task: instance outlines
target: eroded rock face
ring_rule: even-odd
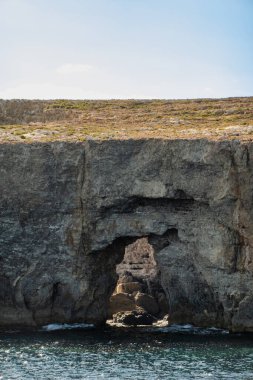
[[[53,322],[73,322],[82,321],[100,323],[106,320],[108,300],[117,282],[115,267],[123,258],[125,247],[140,237],[147,236],[154,249],[169,307],[171,321],[230,328],[235,331],[253,331],[253,249],[253,210],[252,206],[253,174],[253,145],[237,141],[215,142],[204,140],[129,140],[125,141],[89,141],[77,144],[68,143],[28,144],[1,144],[0,149],[1,166],[0,187],[1,191],[0,208],[0,325],[38,325]]]
[[[116,272],[118,276],[118,282],[113,294],[110,299],[108,308],[109,310],[108,316],[109,320],[115,313],[128,311],[139,310],[145,311],[161,319],[168,313],[168,305],[165,294],[161,285],[161,279],[160,272],[154,257],[154,249],[148,242],[148,238],[141,238],[126,247],[124,257],[121,263],[116,266]],[[130,298],[132,302],[128,302]]]
[[[149,281],[157,278],[159,274],[159,270],[156,262],[154,256],[154,251],[152,247],[148,242],[147,238],[140,238],[133,243],[126,247],[124,257],[122,262],[117,266],[116,270],[118,275],[122,282],[132,282],[130,281],[124,281],[124,277],[126,273],[129,273],[135,278],[142,281]]]

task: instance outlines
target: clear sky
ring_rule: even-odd
[[[253,0],[0,0],[0,98],[100,98],[185,98],[208,97],[253,96]]]

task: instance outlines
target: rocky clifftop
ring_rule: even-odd
[[[126,246],[141,237],[147,237],[154,250],[161,276],[161,282],[167,298],[171,321],[229,328],[234,331],[253,331],[253,215],[252,200],[253,178],[253,146],[252,142],[173,139],[142,139],[119,141],[87,141],[80,143],[61,142],[0,144],[1,165],[0,186],[0,327],[19,325],[32,326],[55,322],[86,322],[103,323],[107,317],[108,302],[117,282],[116,265],[122,261]]]
[[[0,142],[43,142],[64,141],[73,142],[89,140],[118,140],[152,138],[172,139],[189,139],[206,138],[210,140],[225,140],[238,139],[251,142],[253,138],[253,96],[243,98],[211,99],[177,100],[89,100],[84,101],[78,100],[0,100]]]

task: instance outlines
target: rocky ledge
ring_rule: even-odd
[[[167,301],[170,321],[227,328],[233,331],[253,331],[253,143],[238,140],[210,141],[206,139],[138,139],[102,141],[66,142],[1,143],[0,148],[1,165],[0,186],[1,191],[0,208],[0,326],[35,326],[55,322],[85,322],[99,324],[106,322],[109,312],[109,300],[119,279],[115,268],[123,259],[125,248],[140,238],[145,237],[154,250],[154,257],[160,273],[160,282]]]

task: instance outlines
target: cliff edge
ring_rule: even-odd
[[[197,325],[223,327],[235,331],[253,331],[253,212],[252,201],[253,179],[253,146],[250,129],[251,125],[252,107],[245,113],[248,124],[235,127],[248,132],[239,134],[232,129],[225,135],[227,125],[220,127],[222,134],[199,137],[199,131],[183,138],[180,133],[176,136],[164,125],[167,135],[155,136],[118,138],[91,136],[74,140],[72,134],[69,138],[50,138],[46,135],[22,138],[12,133],[22,127],[28,134],[34,128],[46,130],[52,121],[47,121],[44,128],[32,113],[29,117],[34,117],[33,121],[26,119],[24,114],[13,116],[2,100],[1,107],[4,136],[0,145],[1,166],[0,185],[1,192],[0,207],[0,326],[35,326],[55,322],[89,322],[100,324],[106,320],[108,312],[108,302],[117,282],[116,265],[122,261],[126,246],[145,236],[153,247],[155,258],[161,274],[161,284],[166,295],[171,321],[192,323]],[[61,126],[69,109],[57,112]],[[25,120],[25,124],[17,124],[17,117]],[[78,117],[82,118],[84,114],[78,111]],[[253,98],[246,98],[250,105]],[[203,129],[214,128],[212,124]],[[28,107],[28,114],[34,109]]]

